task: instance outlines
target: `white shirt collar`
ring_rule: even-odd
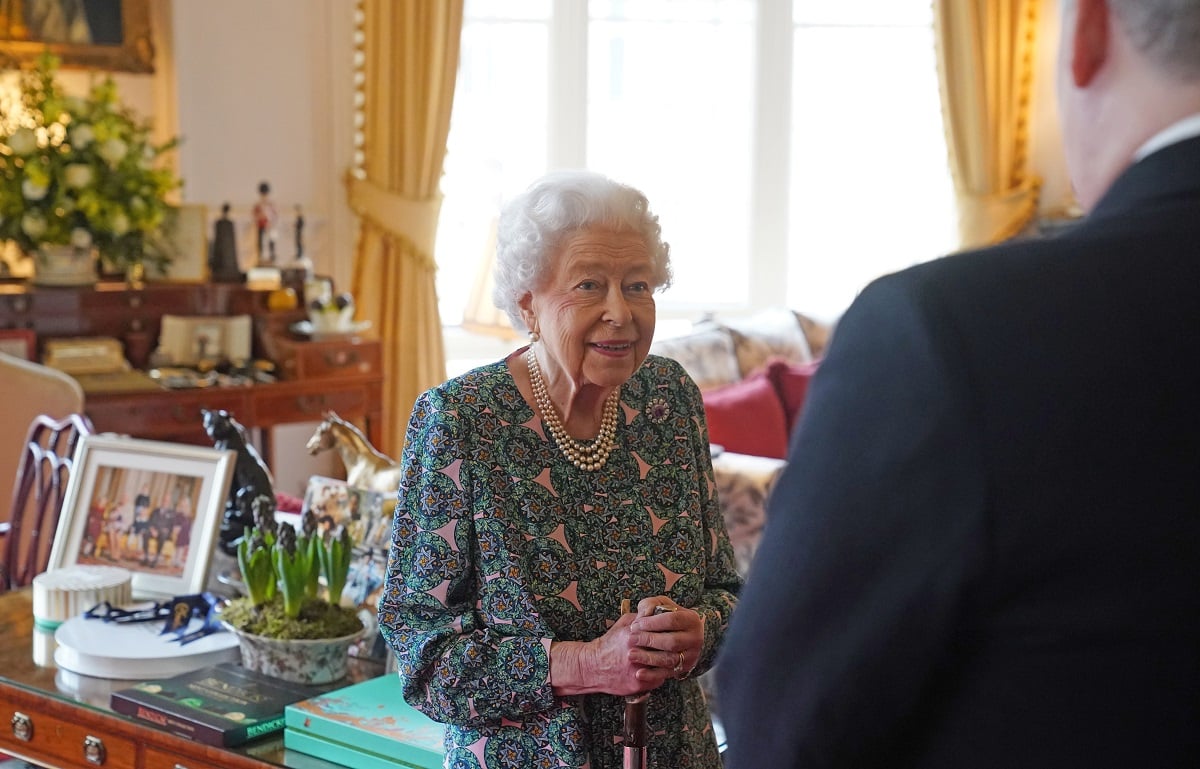
[[[1181,120],[1161,131],[1141,146],[1134,155],[1135,162],[1143,159],[1149,155],[1172,144],[1200,135],[1200,112]]]

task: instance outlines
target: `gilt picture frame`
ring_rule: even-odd
[[[81,3],[62,0],[3,0],[0,4],[0,65],[7,68],[32,64],[43,51],[48,51],[59,57],[64,68],[139,73],[153,73],[155,49],[152,36],[151,0],[85,0]]]
[[[207,586],[211,556],[228,496],[236,458],[236,451],[101,434],[85,436],[78,445],[50,558],[49,568],[62,568],[78,564],[116,566],[131,571],[134,598],[160,600],[203,592]]]

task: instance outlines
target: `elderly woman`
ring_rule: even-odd
[[[698,389],[676,362],[648,354],[655,324],[654,292],[669,283],[669,252],[643,194],[591,172],[568,172],[547,176],[506,207],[500,219],[495,303],[530,334],[531,345],[426,392],[417,401],[409,424],[386,585],[380,608],[381,632],[398,659],[406,701],[448,726],[446,767],[621,767],[624,698],[648,692],[649,767],[720,767],[705,699],[694,677],[709,667],[729,621],[740,583],[714,491],[708,437]],[[634,610],[622,614],[623,598]]]

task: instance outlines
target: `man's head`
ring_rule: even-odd
[[[1082,207],[1090,209],[1131,161],[1138,148],[1155,134],[1180,119],[1200,111],[1200,0],[1060,0],[1062,23],[1058,68],[1058,97],[1068,164],[1077,196]]]

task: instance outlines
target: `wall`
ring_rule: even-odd
[[[350,262],[356,235],[342,180],[353,154],[353,3],[346,0],[155,0],[155,11],[169,23],[162,59],[169,64],[159,73],[160,87],[169,100],[173,88],[182,143],[179,153],[179,171],[185,182],[184,201],[207,204],[215,212],[226,201],[232,205],[243,236],[239,257],[253,261],[250,215],[260,181],[268,181],[281,218],[279,261],[285,264],[295,256],[290,237],[295,205],[303,206],[306,248],[318,273],[332,275],[338,288],[350,288]],[[273,467],[277,489],[299,496],[311,474],[341,474],[340,462],[332,453],[310,459],[302,447],[316,425],[280,427],[274,434],[276,452],[288,456]]]

